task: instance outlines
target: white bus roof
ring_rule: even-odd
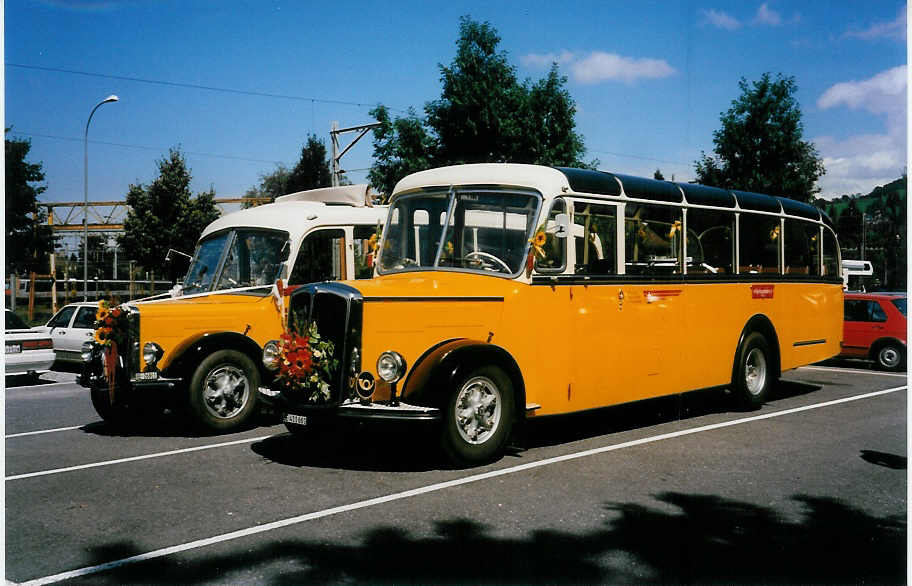
[[[369,184],[358,184],[344,186],[321,188],[293,193],[277,197],[275,203],[285,203],[293,201],[306,201],[348,205],[357,207],[372,206],[370,188]]]
[[[287,231],[294,241],[314,226],[384,223],[387,215],[387,206],[365,207],[357,207],[350,205],[329,205],[325,203],[313,201],[290,200],[278,201],[283,198],[277,198],[276,202],[227,214],[208,225],[201,234],[201,238],[225,229],[239,227],[262,228]]]
[[[534,189],[546,196],[562,193],[570,189],[567,177],[557,169],[537,165],[502,163],[479,163],[437,168],[414,173],[405,177],[396,184],[392,194],[397,194],[427,187],[437,186],[446,188],[452,185],[498,185]]]

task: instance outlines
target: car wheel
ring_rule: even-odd
[[[901,370],[905,363],[905,357],[903,348],[894,343],[889,343],[880,347],[876,353],[875,359],[879,367],[885,370],[892,371],[896,371]]]
[[[739,350],[734,370],[733,387],[736,400],[742,408],[753,410],[758,409],[767,399],[776,377],[773,368],[772,356],[766,339],[759,333],[753,332],[745,338]]]
[[[452,462],[458,465],[479,465],[493,460],[501,455],[512,428],[514,409],[513,386],[509,378],[499,367],[488,365],[471,371],[453,386],[445,409],[442,433],[442,447]]]
[[[220,350],[206,357],[195,370],[190,382],[189,393],[189,409],[197,425],[208,431],[219,432],[234,431],[247,423],[255,414],[257,402],[257,391],[259,384],[259,372],[253,361],[243,353],[233,350]]]

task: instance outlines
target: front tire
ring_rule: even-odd
[[[498,367],[490,365],[472,370],[465,376],[461,377],[452,389],[445,408],[442,435],[442,448],[453,463],[462,466],[483,464],[492,461],[501,455],[511,430],[515,411],[513,386],[508,376]]]
[[[768,398],[776,377],[774,370],[772,355],[768,343],[762,334],[753,332],[745,338],[739,350],[735,366],[732,386],[738,403],[743,408],[749,410],[758,410]]]
[[[903,348],[897,344],[893,343],[887,343],[879,348],[875,356],[875,360],[879,368],[893,372],[901,370],[905,363],[905,353]]]
[[[189,393],[189,409],[198,426],[208,431],[222,433],[234,431],[246,424],[256,413],[259,372],[255,364],[246,354],[233,350],[220,350],[206,357],[195,370],[190,382]]]

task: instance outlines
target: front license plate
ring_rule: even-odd
[[[21,353],[21,345],[6,345],[5,348],[5,353],[8,354]]]
[[[283,416],[283,422],[290,423],[303,426],[307,426],[307,417],[302,415],[292,414],[288,413]]]
[[[135,374],[134,380],[157,380],[160,374],[156,371],[150,371],[148,372],[139,372]]]

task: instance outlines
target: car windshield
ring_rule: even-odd
[[[456,191],[411,195],[398,197],[390,211],[379,261],[379,272],[387,273],[415,270],[439,269],[490,272],[513,276],[522,271],[529,240],[539,212],[540,198],[537,194],[496,190],[468,189]]]
[[[907,316],[907,298],[898,298],[891,301],[897,309],[905,316]]]
[[[282,264],[288,258],[289,244],[287,232],[251,229],[236,229],[212,235],[202,240],[198,245],[184,282],[183,292],[187,294],[260,285],[270,285],[279,277]]]

